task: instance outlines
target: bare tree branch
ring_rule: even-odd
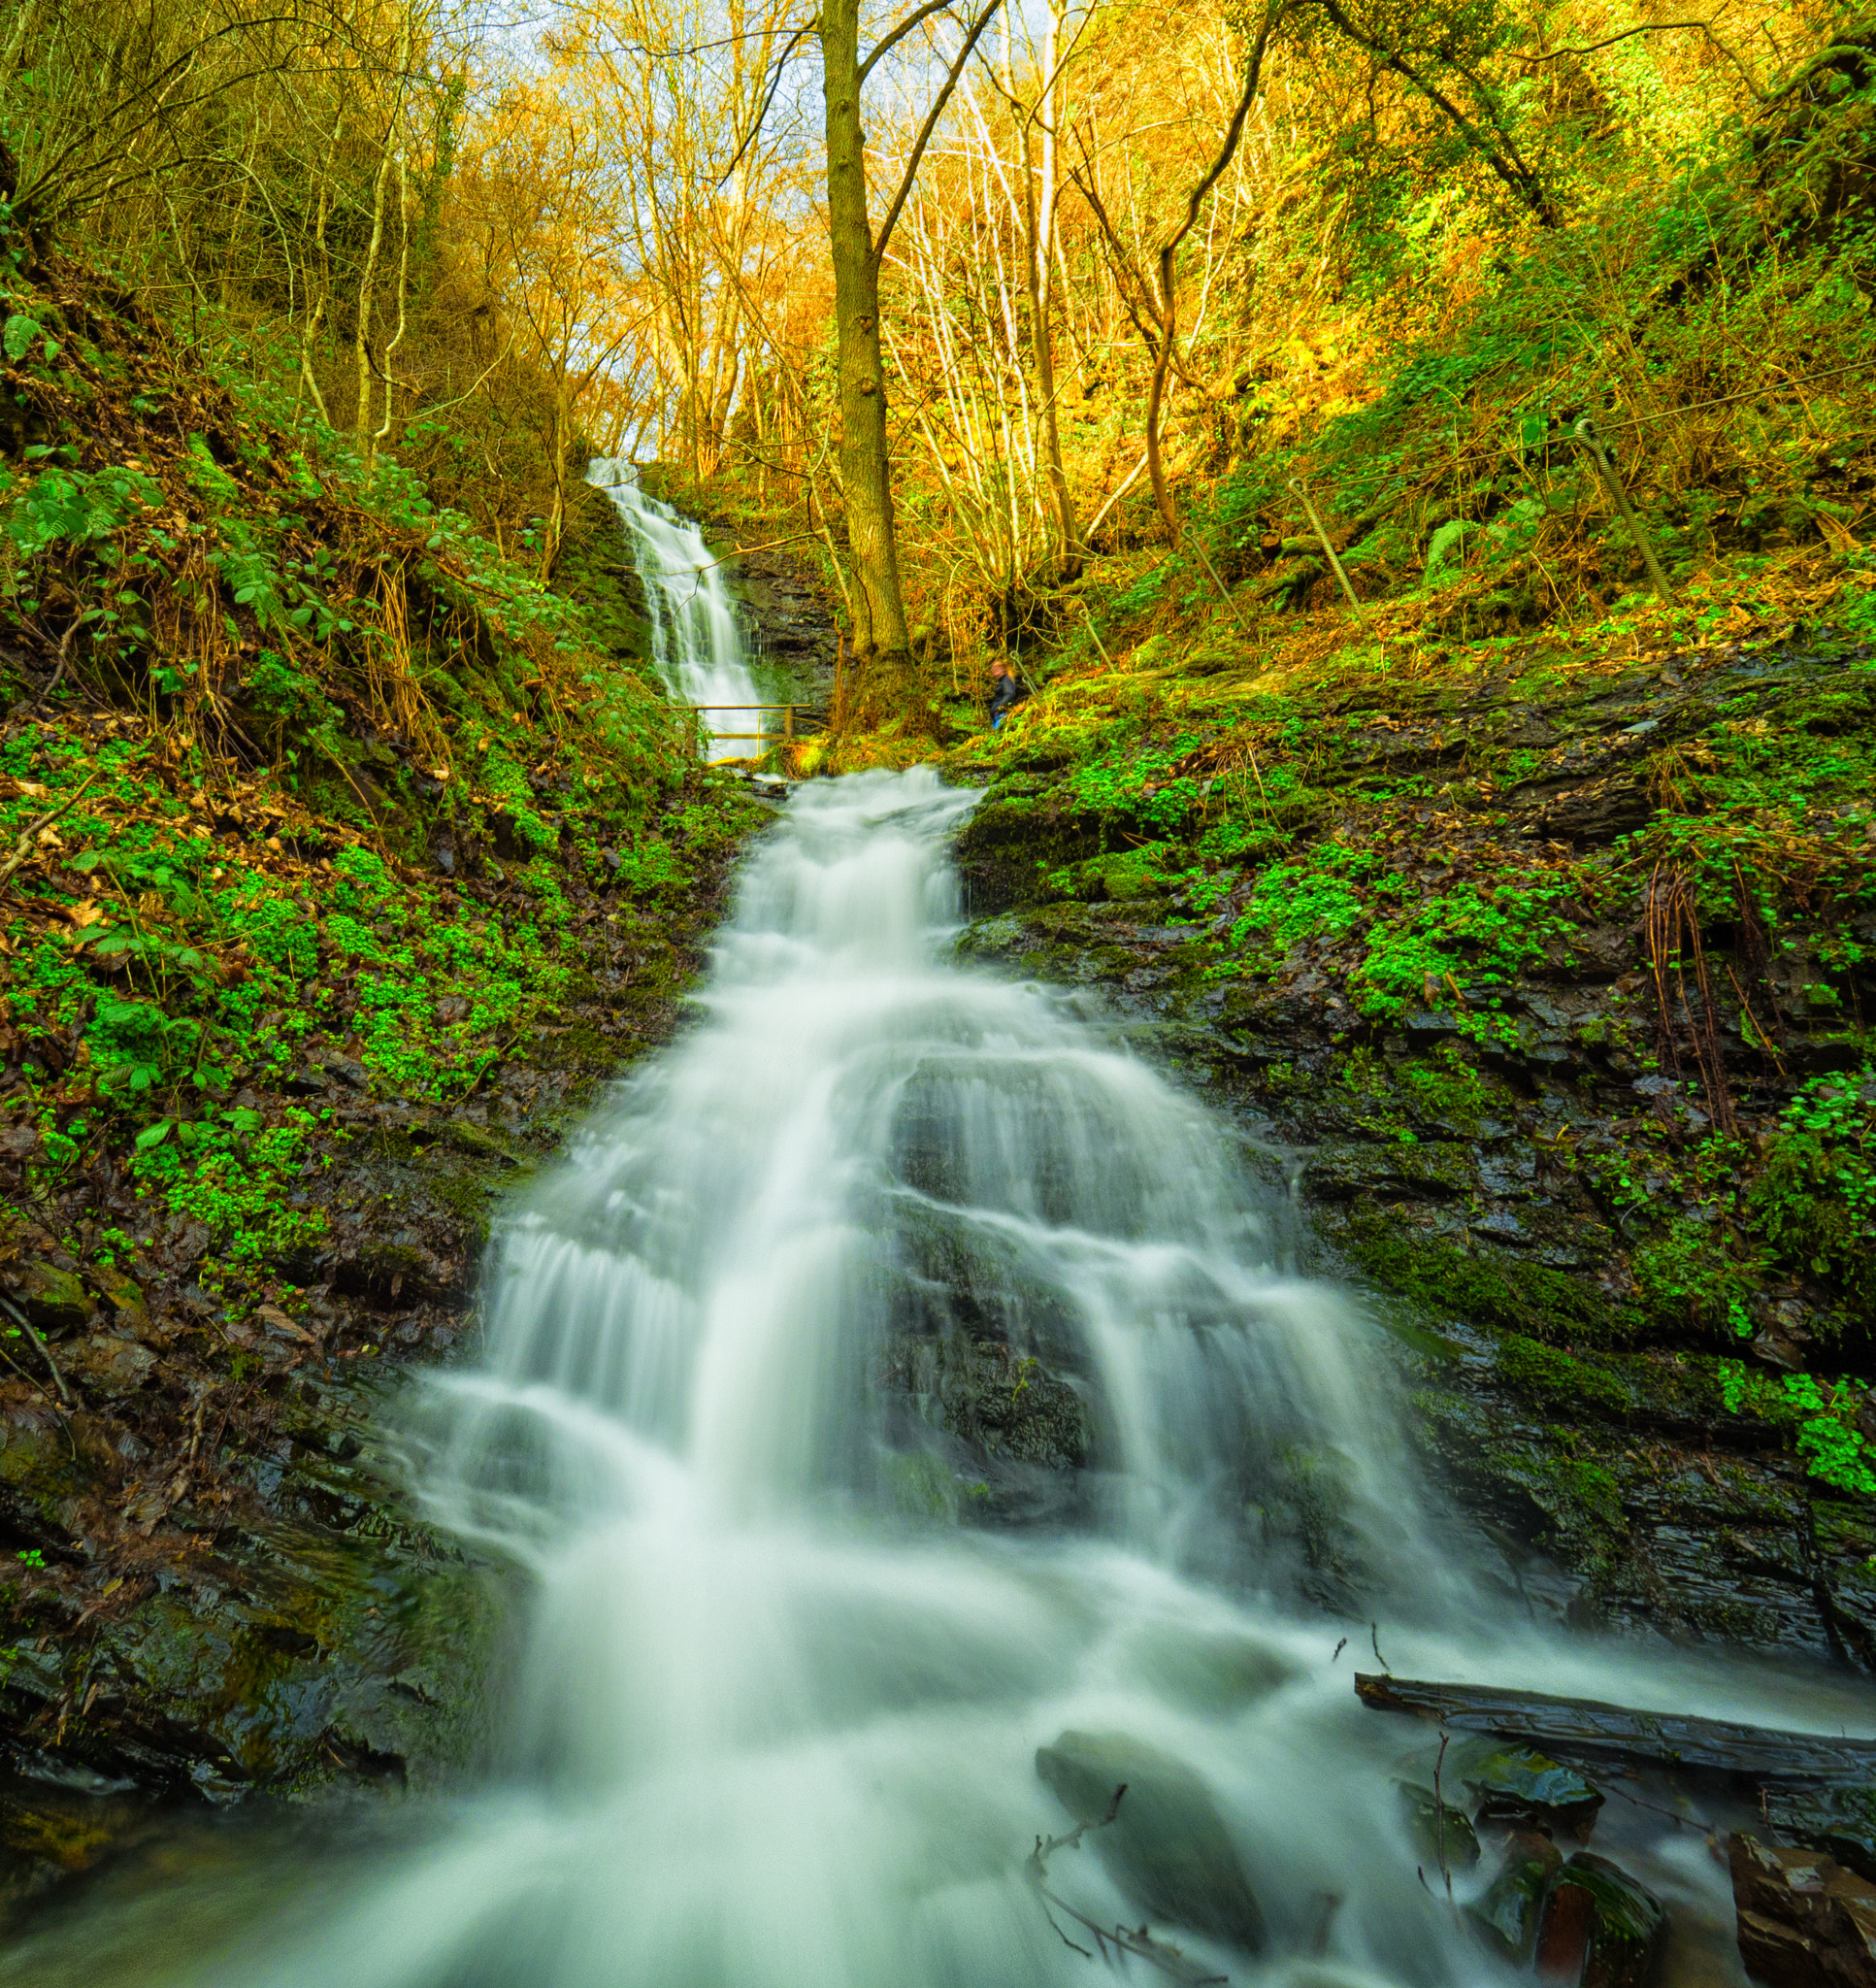
[[[956,0],[926,0],[926,4],[921,6],[890,32],[859,66],[859,78],[863,83],[873,67],[890,50],[930,17],[948,10]]]
[[[919,165],[936,125],[956,85],[974,47],[999,8],[1003,0],[990,0],[967,32],[964,43],[938,92],[908,156],[903,178],[872,247],[872,262],[877,268],[907,198]]]

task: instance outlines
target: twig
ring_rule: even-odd
[[[1176,1947],[1152,1938],[1144,1924],[1135,1929],[1103,1926],[1048,1889],[1046,1860],[1055,1850],[1079,1847],[1084,1834],[1109,1826],[1116,1818],[1129,1784],[1118,1785],[1106,1814],[1097,1821],[1081,1823],[1062,1838],[1037,1838],[1025,1869],[1044,1905],[1044,1915],[1063,1943],[1086,1959],[1109,1958],[1109,1952],[1134,1955],[1188,1988],[1216,1988],[1229,1982],[1229,1976],[1202,1971]],[[1049,1907],[1061,1911],[1094,1938],[1095,1953],[1073,1940],[1056,1921]]]
[[[1347,1644],[1348,1639],[1344,1637],[1339,1640],[1332,1656],[1332,1665],[1338,1660],[1340,1654]]]
[[[1366,613],[1353,587],[1307,488],[1300,478],[1291,478],[1288,485],[1300,498],[1312,528],[1338,580],[1358,622],[1366,629],[1367,625]]]
[[[94,769],[77,790],[56,808],[30,823],[17,839],[12,853],[0,871],[0,889],[5,888],[15,874],[32,855],[41,833],[73,808],[99,777],[103,769]]]
[[[1652,542],[1636,514],[1618,473],[1590,416],[1586,415],[1577,421],[1572,432],[1574,441],[1590,458],[1599,478],[1604,484],[1642,555],[1655,591],[1669,608],[1681,605],[1661,564]]]
[[[1383,1672],[1391,1675],[1391,1667],[1378,1648],[1378,1623],[1371,1621],[1371,1644],[1376,1660]]]
[[[33,707],[36,711],[43,707],[58,686],[66,668],[72,645],[85,617],[82,613],[67,626],[58,647],[56,668],[50,680],[35,699]]]
[[[1098,651],[1110,669],[1116,667],[1102,641],[1091,612],[1085,601],[1081,603],[1090,633]]]
[[[1709,1836],[1717,1834],[1715,1825],[1697,1818],[1643,1800],[1628,1793],[1609,1780],[1606,1784],[1609,1793],[1630,1805],[1674,1821],[1678,1826],[1696,1829]],[[1761,1803],[1765,1802],[1764,1789],[1761,1784]]]
[[[1217,573],[1205,550],[1199,535],[1188,528],[1186,537],[1211,580],[1221,598],[1241,629],[1248,635],[1251,631],[1234,599]]]
[[[0,1306],[16,1319],[41,1355],[57,1385],[60,1396],[68,1408],[73,1406],[72,1397],[47,1344],[22,1311],[10,1300],[0,1296]]]
[[[1443,1764],[1450,1741],[1450,1735],[1442,1731],[1433,1772],[1433,1789],[1435,1805],[1434,1835],[1436,1860],[1444,1882],[1448,1903],[1452,1903],[1452,1879],[1444,1845],[1444,1832],[1446,1807],[1443,1797],[1442,1775]]]

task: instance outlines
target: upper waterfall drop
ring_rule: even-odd
[[[712,760],[757,756],[760,741],[725,735],[760,733],[764,728],[757,709],[763,698],[750,667],[743,626],[725,580],[723,565],[710,550],[698,524],[642,491],[624,463],[598,458],[589,465],[588,480],[605,492],[624,525],[643,590],[652,630],[653,663],[674,700],[690,706],[726,707],[706,713]]]

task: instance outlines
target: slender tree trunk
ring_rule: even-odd
[[[372,454],[371,422],[373,400],[369,343],[373,310],[373,296],[378,257],[382,245],[386,189],[392,159],[390,146],[394,139],[388,140],[375,182],[372,230],[359,285],[354,336],[354,357],[356,380],[354,441],[361,458]]]
[[[565,530],[567,455],[571,441],[573,385],[570,377],[571,353],[563,351],[556,376],[550,450],[552,482],[551,498],[537,567],[537,578],[543,586],[551,583],[558,563]]]
[[[1038,396],[1041,403],[1047,469],[1057,514],[1059,573],[1065,580],[1075,578],[1081,563],[1074,507],[1062,453],[1051,321],[1054,237],[1059,194],[1058,117],[1060,83],[1056,70],[1060,17],[1052,8],[1046,13],[1041,56],[1044,90],[1035,118],[1040,135],[1039,195],[1029,172],[1029,145],[1025,132],[1023,167],[1029,225],[1029,266],[1032,340]]]
[[[849,545],[871,624],[862,634],[883,657],[908,658],[910,646],[903,599],[891,491],[885,381],[879,326],[877,267],[868,210],[861,93],[858,0],[825,0],[818,21],[823,53],[829,215],[837,317],[841,431],[840,461]]]
[[[390,438],[394,423],[395,378],[392,364],[406,335],[408,317],[409,275],[411,252],[411,200],[408,174],[408,154],[401,149],[398,165],[401,236],[397,280],[397,325],[383,351],[381,369],[384,379],[383,419],[372,438],[368,473],[374,470],[377,446]]]
[[[1262,25],[1248,54],[1243,84],[1218,154],[1190,194],[1183,222],[1162,244],[1159,259],[1159,332],[1146,414],[1146,450],[1149,474],[1159,511],[1172,544],[1178,545],[1181,531],[1165,470],[1161,445],[1161,421],[1177,338],[1176,256],[1179,246],[1195,224],[1207,196],[1232,162],[1260,89],[1263,61],[1273,35],[1294,0],[1267,0]]]
[[[402,17],[397,57],[397,80],[390,117],[374,190],[372,231],[360,282],[354,341],[357,394],[354,417],[355,446],[369,466],[376,452],[371,431],[372,394],[370,338],[378,262],[383,244],[386,192],[394,155],[401,150],[404,80],[409,68],[411,26],[408,8]]]
[[[328,307],[333,281],[327,240],[333,165],[345,129],[345,117],[341,115],[334,127],[319,186],[314,232],[314,252],[319,271],[319,290],[302,329],[300,380],[310,394],[321,421],[329,428],[332,424],[329,411],[312,365],[312,353]]]

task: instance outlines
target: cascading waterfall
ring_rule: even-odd
[[[627,465],[602,458],[589,465],[588,479],[605,492],[622,520],[643,589],[652,631],[653,664],[674,699],[688,705],[720,708],[708,713],[711,760],[754,756],[762,749],[755,740],[722,736],[761,732],[760,691],[749,666],[743,630],[717,556],[710,551],[698,525],[640,489]]]
[[[1229,1131],[1078,1017],[1068,997],[959,968],[944,956],[958,910],[944,838],[971,801],[922,771],[813,784],[751,858],[692,1034],[629,1081],[506,1229],[493,1265],[484,1368],[436,1380],[421,1492],[434,1517],[527,1570],[529,1611],[489,1789],[412,1825],[414,1840],[321,1882],[294,1867],[299,1909],[263,1915],[218,1958],[91,1966],[58,1979],[324,1988],[1088,1988],[1097,1972],[1063,1938],[1023,1871],[1037,1836],[1069,1827],[1036,1760],[1128,1761],[1163,1818],[1199,1775],[1210,1791],[1176,1852],[1187,1892],[1181,1977],[1436,1988],[1507,1979],[1419,1872],[1392,1775],[1430,1776],[1435,1745],[1357,1707],[1337,1636],[1378,1614],[1393,1662],[1418,1671],[1763,1715],[1764,1677],[1542,1633],[1461,1564],[1395,1433],[1378,1334],[1326,1290],[1277,1274]],[[1070,1474],[1011,1455],[975,1465],[953,1431],[944,1375],[974,1359],[1014,1400],[1034,1375],[1057,1374],[1086,1467]],[[1695,1925],[1725,1926],[1726,1885],[1698,1838],[1635,1809],[1621,1853]],[[1092,1843],[1054,1854],[1048,1881],[1096,1923],[1138,1925],[1142,1907]]]

